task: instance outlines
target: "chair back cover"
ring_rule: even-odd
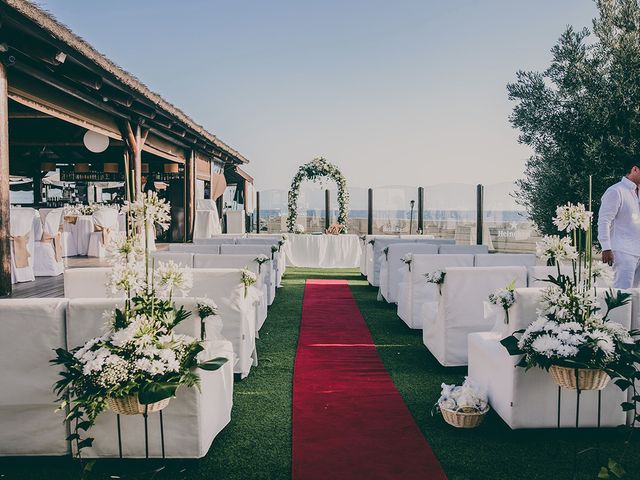
[[[485,245],[441,245],[440,248],[439,253],[444,254],[488,254],[488,247]]]
[[[61,208],[59,209],[54,209],[49,211],[44,219],[43,226],[44,233],[46,233],[49,235],[56,235],[59,231],[62,223],[63,213],[63,209]]]
[[[536,256],[533,254],[475,254],[475,266],[479,267],[494,266],[522,266],[529,267],[535,266],[536,262]]]
[[[171,261],[184,267],[191,268],[193,267],[193,262],[194,254],[190,252],[161,251],[160,251],[151,252],[151,256],[157,266],[158,262],[167,262]]]
[[[225,254],[253,254],[257,255],[262,254],[266,255],[271,258],[271,245],[227,245],[223,244],[220,248],[220,253],[224,255]]]
[[[209,238],[194,238],[192,243],[199,245],[211,245],[232,244],[236,243],[236,236],[220,236],[213,236]]]
[[[220,254],[220,244],[181,244],[169,243],[169,252],[180,252],[201,253],[205,253]]]
[[[381,266],[381,274],[380,283],[381,293],[388,302],[393,303],[397,302],[398,286],[402,279],[404,270],[408,268],[406,264],[401,260],[407,253],[418,254],[438,254],[438,245],[422,243],[402,243],[398,244],[394,243],[389,245],[388,253]]]
[[[258,263],[254,260],[258,255],[248,254],[226,254],[222,255],[206,254],[194,254],[194,268],[231,268],[240,269],[244,268],[258,274]],[[263,269],[268,268],[271,262],[267,262],[263,267]]]
[[[111,270],[109,267],[93,267],[89,268],[81,268],[67,269],[64,273],[64,291],[65,297],[70,299],[85,298],[97,298],[116,297],[121,298],[123,294],[109,291],[106,286]]]
[[[112,231],[116,231],[118,227],[118,213],[117,209],[113,208],[106,207],[99,209],[92,214],[94,225],[100,226],[102,227],[111,229]]]
[[[61,367],[49,364],[54,355],[54,349],[66,347],[65,336],[65,313],[67,300],[59,298],[32,298],[28,299],[0,299],[0,327],[2,331],[0,338],[0,383],[2,387],[0,398],[0,450],[1,456],[26,455],[41,455],[57,456],[69,454],[67,431],[64,421],[65,412],[56,411],[55,398],[52,386],[60,377]]]

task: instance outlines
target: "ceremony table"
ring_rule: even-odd
[[[283,247],[287,265],[292,266],[314,268],[358,268],[362,252],[361,243],[357,235],[323,235],[301,234],[288,234],[288,238]]]

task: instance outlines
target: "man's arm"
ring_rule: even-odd
[[[598,239],[603,251],[602,262],[611,264],[613,261],[613,255],[611,251],[611,227],[621,205],[621,198],[619,192],[615,189],[608,189],[605,193],[602,198],[598,216]]]

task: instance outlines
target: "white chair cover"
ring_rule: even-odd
[[[267,245],[221,245],[220,254],[245,254],[256,255],[263,254],[273,259],[273,267],[271,273],[272,277],[269,281],[277,287],[280,287],[281,273],[280,275],[281,266],[280,255],[272,253],[271,246]]]
[[[212,245],[231,244],[235,244],[238,237],[234,235],[228,235],[213,235],[209,238],[194,238],[192,243],[199,245]]]
[[[169,243],[169,252],[174,252],[205,253],[218,254],[220,253],[220,244],[192,244],[188,243],[184,244]]]
[[[546,287],[551,286],[549,282],[545,281],[550,275],[556,277],[558,273],[558,270],[556,266],[534,266],[527,268],[528,280],[527,286],[532,287]],[[572,273],[572,267],[568,265],[562,265],[559,271],[563,274],[568,275]]]
[[[231,268],[240,269],[245,268],[258,276],[258,282],[256,286],[262,293],[258,307],[256,310],[256,331],[259,331],[267,318],[267,307],[271,293],[271,285],[270,285],[272,262],[269,260],[261,266],[255,261],[256,255],[225,255],[203,254],[195,254],[194,259],[194,268]],[[273,286],[273,294],[275,294],[275,286]]]
[[[108,290],[106,285],[111,271],[109,267],[92,267],[90,268],[81,268],[67,269],[64,274],[64,291],[65,297],[70,299],[87,298],[102,298],[114,296],[122,297],[122,294],[114,294]]]
[[[478,267],[501,266],[519,266],[532,267],[536,265],[536,256],[533,254],[475,254],[475,261],[474,265]]]
[[[505,336],[499,332],[482,332],[470,334],[468,338],[469,378],[487,391],[490,404],[495,411],[512,429],[527,428],[557,428],[557,413],[558,387],[547,372],[536,367],[525,372],[524,368],[514,367],[519,360],[519,356],[510,356],[507,351],[499,342]],[[516,293],[516,302],[509,311],[508,333],[525,328],[537,317],[536,310],[539,306],[541,288],[517,288]],[[625,423],[625,415],[619,406],[627,397],[627,392],[623,392],[611,382],[602,392],[601,422],[603,427],[612,427]],[[597,391],[582,391],[580,403],[580,427],[595,427],[597,420]],[[575,428],[575,393],[563,389],[561,397],[561,427]],[[627,305],[611,312],[611,319],[629,327],[631,322],[632,305]],[[604,293],[599,294],[601,300]]]
[[[0,456],[33,455],[47,455],[56,456],[68,454],[70,450],[66,438],[68,434],[64,422],[65,412],[57,412],[52,386],[60,377],[61,368],[48,362],[55,356],[54,349],[65,347],[65,319],[66,299],[35,299],[0,299],[0,328],[3,332],[0,336],[0,383],[2,390],[0,401]]]
[[[411,271],[405,269],[402,283],[398,287],[398,315],[410,328],[421,329],[428,318],[433,318],[437,309],[437,303],[439,296],[438,287],[426,282],[424,275],[434,271],[456,266],[463,267],[471,267],[473,263],[473,256],[469,254],[455,255],[423,254],[415,254],[412,260]],[[425,306],[429,307],[428,311]]]
[[[488,331],[493,328],[494,322],[485,319],[483,303],[492,292],[513,282],[518,287],[526,287],[526,267],[451,267],[446,269],[446,275],[438,305],[438,312],[434,322],[425,321],[423,331],[423,342],[440,363],[445,366],[460,366],[467,365],[467,337],[469,333]]]
[[[488,247],[485,245],[441,245],[439,252],[441,254],[488,254]]]
[[[209,239],[212,235],[221,233],[221,229],[219,219],[216,211],[208,210],[196,210],[195,214],[193,239]]]
[[[156,265],[160,262],[167,262],[171,261],[184,267],[193,268],[193,262],[194,254],[189,252],[160,251],[156,251],[151,253],[151,257],[154,261]]]
[[[245,234],[245,214],[244,210],[228,210],[225,212],[226,222],[226,227],[227,233],[234,234]]]
[[[200,391],[196,388],[180,388],[163,413],[166,457],[171,458],[202,458],[208,451],[214,438],[229,423],[232,405],[234,353],[230,342],[223,340],[208,341],[205,348],[210,358],[221,356],[230,359],[223,367],[213,372],[198,370],[201,380]],[[71,300],[69,306],[67,335],[69,346],[75,347],[102,333],[102,312],[112,310],[122,302],[111,299]],[[95,439],[92,446],[82,450],[83,456],[90,458],[118,456],[116,415],[108,411],[100,415],[90,433]],[[144,457],[145,452],[143,419],[141,415],[133,416],[120,416],[124,456],[129,458]],[[182,306],[193,314],[176,328],[176,332],[199,338],[201,329],[196,298],[180,298],[175,300],[178,307]],[[149,420],[149,452],[152,457],[161,457],[159,422]],[[214,330],[215,316],[204,321],[207,331]]]
[[[64,271],[62,236],[60,229],[62,223],[63,209],[49,209],[47,214],[43,223],[43,232],[40,238],[35,241],[34,270],[35,276],[56,276],[62,274]]]
[[[34,219],[40,226],[39,215],[33,208],[11,208],[10,213],[10,232],[12,239],[10,243],[11,259],[11,279],[12,283],[34,281],[35,277],[33,268],[35,244],[35,238]],[[21,243],[26,242],[27,263],[23,266],[17,266],[16,261],[21,265],[20,260],[16,258],[16,251],[14,246],[16,242]]]
[[[90,236],[87,256],[103,258],[106,253],[106,247],[112,235],[115,235],[118,230],[118,211],[113,208],[101,208],[93,214],[93,219],[95,230]],[[155,238],[155,229],[153,234],[151,238]]]
[[[245,298],[245,287],[241,282],[241,269],[193,269],[193,287],[189,295],[196,297],[207,297],[213,300],[218,306],[218,313],[223,323],[222,335],[233,344],[233,349],[239,359],[234,368],[234,373],[239,373],[243,379],[249,374],[252,364],[257,364],[257,356],[255,340],[256,336],[255,322],[256,316],[255,310],[260,301],[260,292],[254,287],[247,288],[247,294]]]
[[[403,256],[409,253],[422,254],[438,254],[438,245],[433,245],[420,243],[400,244],[389,244],[387,255],[384,255],[382,259],[380,277],[380,293],[385,300],[390,303],[397,303],[398,289],[398,284],[402,281],[404,270],[408,268],[406,264],[401,260]]]

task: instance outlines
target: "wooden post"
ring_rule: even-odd
[[[260,193],[258,190],[256,193],[256,233],[259,234],[260,232]]]
[[[482,184],[477,184],[477,194],[476,229],[477,240],[476,243],[478,245],[483,245],[483,208],[484,188]]]
[[[12,290],[11,275],[10,234],[10,216],[9,157],[8,110],[8,82],[5,65],[0,61],[0,295],[10,295]]]
[[[368,235],[372,235],[373,231],[373,189],[369,188],[368,191],[368,212],[367,229],[367,233]]]
[[[134,181],[135,189],[135,196],[137,200],[142,191],[142,162],[141,158],[142,152],[142,135],[141,128],[140,124],[137,124],[135,134],[135,145],[134,166],[133,164],[135,175]]]
[[[417,220],[418,224],[417,225],[417,229],[420,234],[424,234],[424,220],[423,216],[424,210],[424,187],[418,187],[418,205]]]
[[[330,199],[330,193],[329,189],[325,189],[325,231],[328,230],[331,224],[331,220]]]
[[[185,234],[187,242],[192,240],[193,234],[195,215],[195,169],[196,157],[195,150],[190,150],[186,156],[185,173],[184,177],[185,185]]]

